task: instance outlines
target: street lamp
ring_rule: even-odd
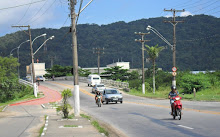
[[[48,40],[52,40],[55,36],[51,36],[50,38],[46,39],[42,45],[34,52],[33,57],[40,49]]]
[[[27,40],[23,42],[17,47],[18,62],[19,64],[19,50],[22,44],[30,41],[31,40]],[[20,74],[19,69],[20,66],[18,66],[18,78],[20,78]]]
[[[170,49],[174,51],[174,46],[169,43],[163,36],[163,35],[160,34],[156,29],[149,25],[148,25],[146,29],[149,31],[150,29],[152,31],[158,36],[172,48]],[[176,86],[176,80],[174,75],[173,74],[172,85],[175,86]],[[175,67],[175,62],[174,64],[175,60],[174,62],[175,58],[173,54],[173,67]]]
[[[11,50],[10,55],[11,56],[13,51],[16,49],[17,49],[18,61],[19,64],[19,49],[21,45],[25,43],[30,41],[31,40],[27,40],[23,42],[19,45],[19,46]],[[18,78],[20,78],[19,69],[19,65],[18,68]]]
[[[156,34],[158,36],[172,48],[173,48],[173,45],[172,45],[164,38],[162,34],[159,33],[156,29],[149,25],[148,26],[146,29],[149,31],[150,30]]]
[[[32,45],[32,49],[31,51],[32,51],[31,55],[32,61],[31,74],[32,78],[31,76],[32,80],[32,83],[35,83],[35,76],[34,65],[34,61],[33,50],[33,46]],[[33,40],[31,46],[32,44],[33,45],[34,41],[38,38],[45,36],[46,36],[46,33],[42,34],[38,36]]]

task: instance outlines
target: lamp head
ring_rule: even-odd
[[[48,34],[45,33],[40,36],[46,36]]]
[[[51,36],[50,38],[51,40],[56,36]]]
[[[146,29],[149,31],[151,28],[151,26],[149,24]]]

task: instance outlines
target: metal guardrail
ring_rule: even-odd
[[[129,88],[129,83],[127,82],[123,82],[111,80],[105,79],[101,79],[101,83],[105,84],[106,85],[115,87],[120,88]],[[73,80],[73,76],[66,76],[62,77],[57,77],[53,79],[55,80]],[[87,77],[79,77],[79,81],[82,82],[86,83],[87,81]]]
[[[36,83],[34,84],[25,80],[19,79],[19,83],[24,85],[32,87],[34,90],[34,96],[37,97],[38,89],[38,87]],[[35,84],[35,88],[34,86]]]
[[[29,85],[27,86],[33,87],[34,86],[33,83],[27,81],[22,79],[19,79],[19,83],[25,85]]]

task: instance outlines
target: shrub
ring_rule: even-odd
[[[142,81],[140,79],[136,79],[134,80],[130,80],[129,83],[129,87],[131,88],[138,89],[141,85]]]
[[[72,109],[71,105],[69,104],[68,103],[68,98],[72,96],[71,90],[70,89],[66,89],[62,91],[63,103],[63,104],[56,109],[58,112],[61,111],[63,112],[64,118],[68,118],[68,116],[70,109]]]
[[[188,73],[184,75],[180,78],[179,83],[180,87],[182,87],[187,93],[191,93],[194,87],[197,90],[195,91],[199,91],[199,90],[211,87],[210,78],[206,75],[202,73],[196,74],[192,74]]]

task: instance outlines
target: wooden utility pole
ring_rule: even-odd
[[[73,52],[72,50],[73,58],[73,68],[74,84],[74,112],[75,116],[80,116],[80,105],[79,90],[78,73],[78,61],[77,44],[76,27],[76,20],[77,14],[75,12],[75,6],[77,2],[76,0],[70,0],[71,12],[71,23],[72,39],[72,46]]]
[[[135,32],[136,35],[141,35],[142,39],[137,40],[136,38],[135,41],[137,42],[141,42],[142,44],[142,93],[145,94],[145,80],[144,65],[145,60],[144,55],[144,46],[145,42],[151,41],[149,40],[144,40],[144,36],[149,34],[151,33],[143,33],[141,32],[137,33]]]
[[[100,75],[100,55],[103,54],[104,54],[104,46],[101,50],[101,48],[93,48],[93,54],[97,54],[98,56],[97,62],[98,70],[98,75]]]
[[[28,33],[25,31],[24,31],[28,36],[29,34],[30,44],[31,57],[32,63],[32,82],[34,85],[34,93],[35,97],[37,97],[36,84],[35,76],[34,63],[34,59],[33,52],[32,43],[31,32],[30,25],[26,26],[11,26],[14,27],[19,27],[19,28],[23,27],[27,27],[28,29]]]
[[[163,21],[166,23],[171,23],[173,26],[173,67],[176,67],[176,25],[179,23],[185,22],[183,21],[176,21],[176,12],[182,12],[186,11],[184,9],[182,10],[177,10],[173,9],[169,10],[164,9],[164,11],[174,12],[173,13],[173,17],[171,21]],[[172,85],[172,86],[176,86],[176,79],[175,77],[177,76],[173,76]]]

